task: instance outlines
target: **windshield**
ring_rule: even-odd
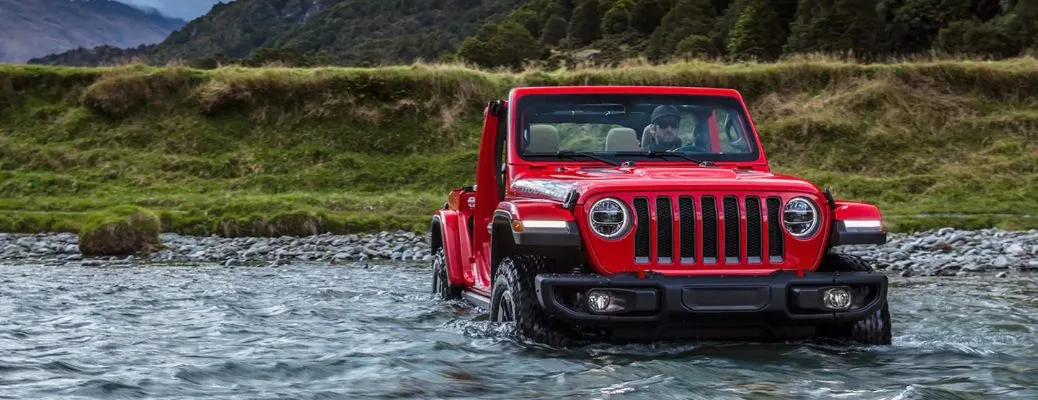
[[[758,148],[741,104],[735,98],[719,96],[620,94],[530,95],[522,97],[517,104],[516,129],[520,156],[525,159],[579,161],[596,161],[591,157],[574,158],[573,152],[585,153],[614,160],[661,161],[749,161],[757,159]],[[649,155],[663,152],[681,152],[688,157],[662,157]]]

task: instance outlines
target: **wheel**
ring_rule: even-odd
[[[564,346],[570,344],[571,339],[567,332],[545,314],[536,297],[536,289],[534,285],[534,279],[538,271],[544,270],[546,258],[529,255],[516,255],[503,258],[498,265],[492,287],[490,319],[499,322],[514,322],[520,334],[536,342],[552,346]]]
[[[448,300],[457,299],[461,297],[461,288],[456,285],[451,285],[448,279],[448,275],[446,257],[444,249],[441,247],[436,252],[431,262],[432,282],[432,293],[436,295],[439,299]]]
[[[892,330],[890,312],[886,298],[882,307],[867,318],[857,322],[838,325],[824,333],[826,337],[874,345],[890,345],[892,340]],[[865,259],[858,256],[832,253],[825,256],[818,270],[820,272],[873,272],[874,270]]]

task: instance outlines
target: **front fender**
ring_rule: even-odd
[[[514,244],[521,246],[541,246],[550,247],[581,246],[581,240],[580,231],[571,211],[563,207],[561,203],[548,200],[526,199],[500,202],[494,213],[494,223],[507,224],[512,235]]]
[[[833,223],[829,239],[829,246],[867,244],[886,244],[886,231],[882,223],[883,219],[880,210],[874,205],[866,203],[842,200],[836,200],[833,212]]]
[[[461,241],[459,229],[459,216],[457,212],[448,210],[440,210],[433,217],[433,230],[438,225],[442,248],[443,247],[446,259],[448,274],[448,281],[452,284],[470,286],[472,282],[469,282],[464,275],[463,260],[461,252]]]

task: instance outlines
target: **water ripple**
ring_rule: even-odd
[[[598,345],[562,350],[515,339],[510,324],[491,323],[481,312],[460,301],[432,301],[424,265],[372,265],[372,266],[293,265],[277,267],[224,268],[217,265],[83,268],[33,265],[0,267],[0,316],[0,396],[15,398],[440,398],[709,399],[788,398],[915,399],[1038,398],[1038,280],[1031,278],[892,278],[891,300],[895,333],[893,346],[836,346],[812,343],[667,342],[631,345]]]

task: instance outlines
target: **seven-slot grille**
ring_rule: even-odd
[[[634,217],[637,224],[634,243],[636,263],[718,264],[720,260],[728,264],[744,262],[760,264],[766,253],[769,262],[775,263],[783,261],[784,242],[780,224],[781,202],[780,197],[771,197],[724,195],[681,195],[671,196],[637,197],[633,199]],[[655,209],[656,223],[652,224],[649,217],[651,208]],[[651,246],[654,238],[657,246]]]

